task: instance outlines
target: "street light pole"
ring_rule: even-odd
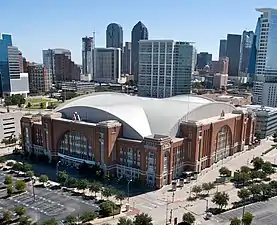
[[[206,214],[208,211],[208,199],[204,199],[206,200]]]
[[[32,184],[33,194],[34,202],[36,200],[35,197],[35,190],[34,186],[35,180],[36,179],[32,178]]]
[[[130,183],[131,181],[132,183],[132,179],[131,179],[129,180],[128,181],[127,186],[128,200],[128,205],[129,203],[129,195],[130,195],[129,191],[130,187],[129,189]]]
[[[58,172],[59,168],[59,164],[62,162],[60,161],[58,161],[56,165],[56,175],[57,177],[59,170]]]

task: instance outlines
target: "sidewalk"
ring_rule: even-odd
[[[177,189],[174,193],[174,198],[172,192],[169,192],[171,185],[169,185],[159,190],[150,193],[146,193],[141,195],[130,198],[131,205],[135,202],[135,207],[141,212],[147,213],[152,216],[155,225],[163,224],[165,221],[165,216],[161,216],[168,212],[169,216],[171,209],[173,212],[173,218],[177,217],[179,222],[181,219],[183,214],[188,210],[194,212],[198,221],[202,221],[203,215],[205,211],[206,207],[206,200],[198,200],[195,202],[189,202],[186,200],[189,195],[191,187],[195,185],[200,185],[205,182],[209,182],[214,181],[219,175],[219,170],[222,166],[226,166],[226,167],[234,172],[242,166],[245,165],[250,165],[250,161],[255,157],[259,156],[265,151],[270,148],[273,142],[268,140],[262,140],[260,145],[255,148],[251,150],[247,150],[240,152],[221,161],[209,168],[208,168],[201,173],[196,181],[194,181],[190,184],[186,185],[181,189]],[[230,198],[230,203],[237,200],[237,190],[230,184],[225,185],[219,185],[219,191],[225,191],[229,190]],[[209,202],[209,206],[213,207],[213,203],[211,203],[211,196]],[[167,207],[167,201],[170,202]],[[214,189],[211,193],[212,193],[216,190]],[[272,153],[277,150],[273,150],[272,152]]]

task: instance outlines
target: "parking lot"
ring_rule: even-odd
[[[38,187],[34,187],[35,195],[35,200],[33,194],[32,184],[29,182],[27,185],[27,192],[7,198],[6,199],[7,194],[6,189],[1,189],[0,185],[0,211],[4,209],[11,209],[15,206],[19,205],[24,206],[27,210],[28,214],[36,221],[42,221],[47,220],[54,217],[58,220],[63,220],[66,216],[71,215],[80,215],[86,211],[95,211],[99,209],[98,205],[97,205],[93,199],[86,199],[81,195],[77,195],[67,191],[67,192],[60,189],[56,190],[51,190],[50,188]],[[6,175],[12,175],[0,170],[0,183],[3,184]],[[25,178],[20,178],[13,175],[13,178],[16,179],[23,179]]]
[[[277,199],[276,197],[264,202],[259,202],[249,205],[248,204],[245,208],[245,212],[249,211],[250,212],[254,215],[254,219],[252,223],[254,225],[276,225],[277,217]],[[239,208],[234,210],[223,213],[217,216],[215,216],[215,220],[220,224],[228,224],[230,223],[230,219],[234,217],[241,217],[243,209]]]

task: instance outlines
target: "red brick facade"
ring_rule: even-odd
[[[150,137],[146,137],[142,140],[132,140],[124,138],[122,130],[122,124],[116,121],[104,121],[98,124],[79,121],[75,121],[61,118],[61,113],[54,113],[46,115],[32,116],[24,116],[21,121],[24,151],[48,155],[51,161],[63,160],[66,163],[76,166],[84,161],[90,164],[99,164],[106,172],[114,174],[119,177],[123,176],[130,179],[139,179],[149,185],[159,188],[164,185],[169,184],[175,179],[182,175],[183,171],[195,171],[199,172],[216,162],[243,149],[245,145],[251,145],[254,136],[255,118],[250,114],[245,113],[241,111],[237,111],[232,114],[224,115],[209,119],[195,122],[191,121],[181,123],[178,137],[171,137],[160,135],[154,135]]]

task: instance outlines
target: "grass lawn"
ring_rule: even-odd
[[[26,99],[26,104],[25,102],[26,106],[29,102],[31,105],[30,109],[39,109],[41,108],[40,104],[43,103],[49,102],[48,103],[48,104],[52,103],[54,104],[58,104],[60,103],[56,100],[47,98],[30,98]]]

